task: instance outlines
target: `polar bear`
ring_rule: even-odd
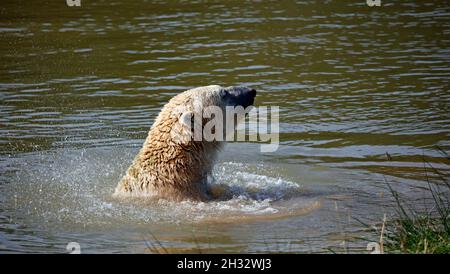
[[[207,177],[211,172],[217,154],[225,141],[216,139],[210,140],[204,136],[199,138],[194,132],[197,124],[202,128],[206,126],[213,116],[200,114],[212,106],[226,113],[226,109],[238,107],[246,114],[252,106],[257,93],[255,89],[244,87],[223,87],[216,85],[212,85],[188,90],[173,97],[162,109],[151,128],[142,147],[124,176],[115,189],[114,196],[148,196],[177,201],[185,200],[206,201],[210,198],[207,183]]]

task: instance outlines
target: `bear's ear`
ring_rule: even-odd
[[[189,128],[191,128],[193,124],[193,112],[191,111],[185,111],[187,112],[183,112],[179,119],[179,122],[184,125],[188,127]]]

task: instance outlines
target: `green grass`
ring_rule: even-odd
[[[394,189],[390,183],[386,183],[390,193],[394,199],[394,204],[396,208],[395,215],[383,223],[384,230],[379,244],[384,252],[391,253],[411,253],[440,254],[438,253],[450,254],[450,184],[448,179],[448,175],[436,169],[424,158],[425,187],[416,188],[429,198],[422,203],[429,206],[422,207],[407,201]],[[448,154],[441,149],[438,150],[444,155],[446,160],[450,160]]]

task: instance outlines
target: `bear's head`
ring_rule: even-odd
[[[223,87],[216,85],[201,87],[186,91],[176,96],[170,101],[168,105],[171,111],[170,116],[178,118],[178,123],[173,126],[172,133],[172,138],[183,143],[191,140],[198,141],[209,141],[213,142],[225,140],[227,136],[234,133],[237,125],[251,109],[256,95],[256,90],[251,88],[243,87]]]

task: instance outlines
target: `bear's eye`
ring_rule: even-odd
[[[222,98],[224,98],[228,95],[228,91],[224,90],[225,89],[222,89],[219,94],[220,94],[221,99]]]

